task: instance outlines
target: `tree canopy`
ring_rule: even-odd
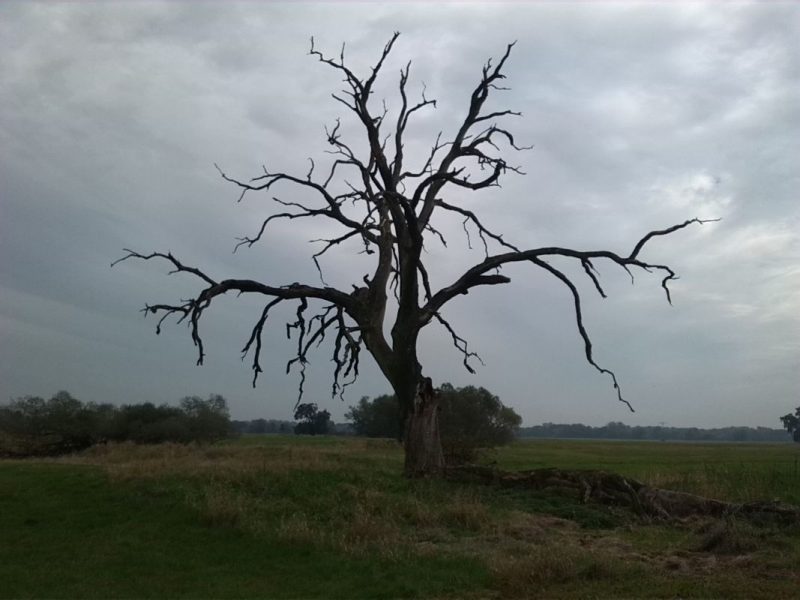
[[[790,413],[779,418],[795,442],[800,442],[800,407],[797,407],[794,414]]]
[[[331,428],[331,421],[329,411],[325,410],[320,411],[315,403],[302,403],[297,406],[294,415],[295,420],[298,421],[294,427],[294,433],[304,435],[324,435],[330,432]]]

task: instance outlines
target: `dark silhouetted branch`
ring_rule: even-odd
[[[554,257],[578,262],[597,293],[606,298],[596,266],[602,258],[626,271],[632,280],[636,269],[659,275],[667,300],[671,303],[669,283],[678,277],[668,265],[648,262],[639,257],[650,240],[675,233],[691,225],[713,221],[698,218],[644,235],[626,256],[607,250],[578,250],[554,246],[523,249],[484,225],[478,210],[465,208],[462,202],[464,190],[475,191],[498,186],[507,174],[523,174],[522,168],[509,163],[502,153],[529,150],[503,124],[522,114],[509,108],[485,108],[491,94],[504,89],[505,66],[515,44],[509,44],[498,60],[489,59],[481,69],[464,115],[450,134],[438,133],[429,150],[413,166],[407,165],[406,140],[409,125],[424,109],[436,107],[436,101],[428,98],[424,84],[419,98],[410,99],[411,62],[399,68],[398,104],[393,111],[389,101],[375,102],[375,86],[400,35],[394,32],[369,70],[361,77],[346,64],[343,45],[338,56],[322,53],[312,37],[309,54],[343,77],[342,89],[331,95],[361,127],[361,144],[345,140],[340,119],[325,129],[325,152],[330,164],[318,164],[310,157],[308,170],[298,174],[267,169],[248,181],[231,177],[216,166],[222,178],[239,188],[239,202],[250,192],[298,192],[297,197],[272,197],[272,213],[259,218],[260,226],[254,234],[238,238],[234,251],[242,246],[252,247],[277,225],[318,217],[336,229],[313,241],[323,243],[312,255],[322,286],[293,284],[276,286],[249,279],[214,279],[198,268],[185,265],[170,253],[141,254],[130,250],[113,265],[130,259],[166,261],[174,273],[187,273],[201,283],[195,297],[175,304],[147,304],[144,313],[158,315],[157,333],[169,316],[188,324],[200,365],[205,357],[198,322],[216,297],[230,292],[264,295],[267,299],[242,350],[242,358],[252,356],[253,385],[261,372],[262,335],[272,308],[286,301],[297,302],[296,319],[287,324],[287,333],[296,344],[286,371],[296,366],[300,375],[299,393],[302,397],[310,351],[332,337],[333,395],[341,395],[358,375],[360,351],[366,348],[394,388],[407,415],[424,376],[417,355],[418,333],[434,319],[447,330],[468,371],[474,372],[470,359],[480,359],[440,313],[447,302],[480,286],[508,284],[511,280],[499,271],[506,265],[524,261],[556,277],[572,294],[576,322],[589,364],[612,379],[619,401],[633,409],[623,397],[615,374],[595,362],[591,340],[584,325],[580,290],[568,275],[548,262]],[[483,244],[484,258],[443,287],[435,289],[425,243],[434,237],[447,248],[446,229],[433,220],[443,216],[461,219],[470,249],[475,231]],[[360,252],[375,259],[374,269],[366,275],[356,274],[350,294],[326,285],[319,257],[351,240],[364,245]],[[392,295],[396,304],[386,309]]]

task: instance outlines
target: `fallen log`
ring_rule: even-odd
[[[800,523],[800,507],[777,501],[766,501],[743,503],[732,503],[688,493],[652,487],[636,480],[613,473],[595,470],[566,470],[555,468],[546,468],[512,472],[476,465],[449,466],[444,473],[446,479],[456,481],[489,484],[503,487],[558,491],[575,494],[582,503],[592,502],[628,508],[641,516],[663,519],[675,519],[693,516],[724,517],[737,515],[751,519],[771,518],[790,523]]]

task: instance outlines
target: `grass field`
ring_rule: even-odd
[[[671,523],[646,522],[618,509],[583,504],[567,496],[430,481],[409,481],[400,476],[402,454],[395,443],[387,440],[261,436],[213,446],[103,446],[73,457],[49,461],[0,461],[0,598],[150,598],[154,597],[275,598],[487,598],[518,597],[795,598],[800,588],[800,529],[767,524],[757,526],[736,520]],[[799,448],[793,445],[685,444],[577,441],[518,442],[485,458],[508,470],[550,466],[612,470],[664,487],[696,492],[726,500],[779,499],[800,504]]]

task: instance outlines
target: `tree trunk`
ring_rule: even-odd
[[[439,398],[433,388],[431,378],[423,378],[418,387],[406,420],[404,440],[405,459],[404,474],[409,477],[428,477],[441,475],[445,466],[439,429]]]

